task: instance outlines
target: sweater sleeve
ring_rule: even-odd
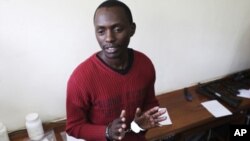
[[[105,132],[106,126],[104,125],[95,125],[90,123],[88,118],[88,114],[90,114],[89,110],[91,105],[89,101],[91,99],[86,95],[88,94],[83,93],[82,89],[80,89],[76,83],[76,82],[73,78],[69,80],[67,89],[66,108],[67,115],[66,130],[67,134],[76,138],[88,140],[88,141],[95,140],[104,141],[106,140],[105,136]]]

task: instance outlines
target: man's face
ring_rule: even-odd
[[[120,7],[102,7],[104,8],[99,8],[96,12],[95,18],[94,20],[95,32],[97,40],[104,53],[105,57],[112,59],[119,58],[126,53],[127,53],[127,49],[130,39],[130,38],[133,34],[135,29],[135,25],[130,23],[126,15],[124,10]]]

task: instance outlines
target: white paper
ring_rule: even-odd
[[[237,96],[245,98],[250,98],[250,89],[246,90],[248,89],[242,89],[238,90],[239,92],[239,94]]]
[[[201,103],[213,116],[217,118],[220,117],[229,115],[233,115],[232,114],[229,110],[216,100],[211,100],[209,101],[203,102]]]
[[[161,122],[159,122],[160,126],[167,125],[171,125],[172,123],[172,122],[168,113],[167,109],[165,108],[161,108],[158,110],[166,109],[166,111],[162,116],[168,117],[167,118],[167,119]]]

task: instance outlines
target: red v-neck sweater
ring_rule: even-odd
[[[155,78],[155,72],[154,67],[150,59],[140,52],[133,50],[134,59],[130,70],[125,74],[121,74],[108,67],[101,61],[97,58],[96,54],[93,55],[77,67],[72,74],[68,82],[66,106],[67,114],[67,118],[66,131],[69,135],[89,141],[106,141],[105,134],[105,129],[107,125],[115,119],[119,117],[122,110],[126,110],[126,123],[128,128],[133,120],[137,106],[138,107],[145,111],[159,104],[157,100],[156,100],[154,88]],[[130,132],[125,135],[124,141],[145,141],[145,132],[137,134]]]

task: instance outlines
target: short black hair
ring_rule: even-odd
[[[127,5],[120,1],[116,0],[107,0],[103,2],[97,7],[97,8],[94,15],[94,19],[95,19],[96,11],[101,8],[106,7],[119,7],[123,8],[125,12],[127,17],[128,17],[129,23],[133,24],[131,23],[133,23],[133,19],[132,14],[130,9]]]

